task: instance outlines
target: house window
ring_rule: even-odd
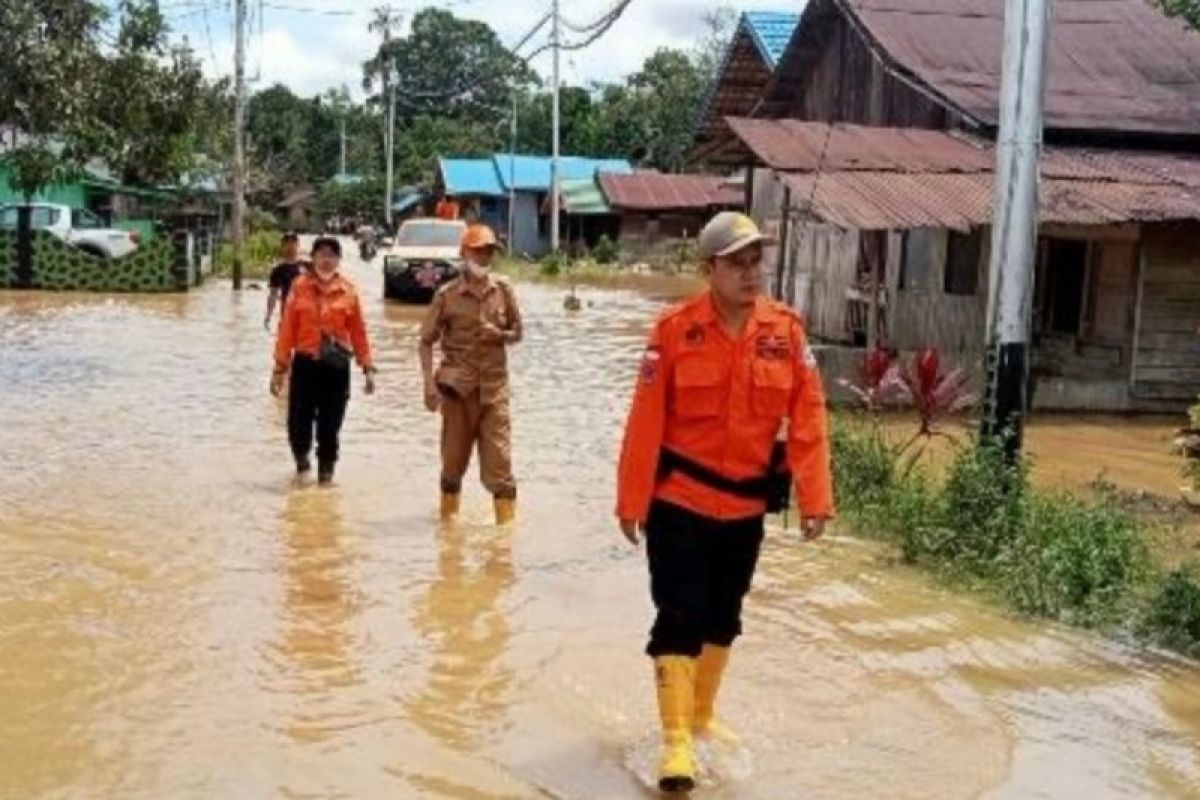
[[[982,250],[982,231],[977,229],[967,234],[953,232],[949,235],[944,283],[945,294],[959,296],[974,296],[978,288],[979,272]]]
[[[899,289],[914,292],[926,292],[932,288],[932,270],[933,256],[939,231],[932,229],[912,229],[905,234],[899,279]]]
[[[1084,241],[1060,239],[1048,239],[1041,250],[1044,261],[1040,272],[1044,279],[1044,290],[1041,303],[1041,329],[1048,333],[1076,335],[1080,332],[1083,312],[1089,250],[1088,242]]]

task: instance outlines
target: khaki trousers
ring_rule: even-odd
[[[481,480],[487,490],[498,498],[512,499],[516,497],[516,485],[511,462],[511,422],[507,392],[496,392],[497,398],[484,403],[477,389],[465,397],[449,393],[443,393],[442,414],[443,419],[442,442],[442,491],[449,494],[457,494],[461,492],[463,478],[469,466],[473,450],[478,446]]]

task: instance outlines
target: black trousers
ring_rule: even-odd
[[[338,460],[340,435],[350,394],[350,369],[329,367],[310,357],[297,354],[293,360],[290,379],[288,426],[289,440],[294,456],[298,459],[307,458],[312,448],[315,428],[317,443],[317,460],[320,465],[331,466]]]
[[[742,602],[751,585],[764,536],[764,517],[733,521],[714,520],[661,501],[654,501],[647,520],[646,531],[652,597],[658,612],[646,651],[652,657],[667,655],[699,656],[704,643],[727,647],[742,633],[741,618]]]

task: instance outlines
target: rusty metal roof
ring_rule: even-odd
[[[1049,50],[1046,125],[1052,129],[1184,134],[1200,135],[1200,34],[1187,30],[1180,21],[1167,18],[1146,0],[1055,0]],[[896,70],[913,76],[982,123],[997,125],[1002,55],[1004,0],[837,0],[857,18]]]
[[[799,120],[779,120],[732,118],[727,122],[740,140],[762,161],[773,168],[786,171],[815,170],[819,165],[826,170],[868,170],[906,172],[980,172],[992,169],[995,158],[985,144],[937,131],[804,122]]]
[[[724,185],[724,179],[716,176],[696,175],[677,175],[649,172],[640,172],[628,175],[603,174],[599,176],[600,185],[611,206],[616,209],[632,211],[701,210],[712,208],[739,207],[744,204],[744,194],[736,188]]]
[[[990,142],[946,132],[785,121],[730,119],[730,126],[753,154],[782,175],[792,194],[792,205],[802,212],[839,227],[878,230],[924,227],[970,228],[990,222],[996,154]],[[1085,225],[1200,219],[1200,155],[1058,147],[1045,150],[1042,163],[1042,222]]]

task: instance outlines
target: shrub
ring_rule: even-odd
[[[1140,628],[1143,635],[1192,657],[1200,658],[1200,577],[1197,567],[1177,569],[1167,575],[1143,612]]]
[[[1113,621],[1121,603],[1131,597],[1138,582],[1145,574],[1148,556],[1141,538],[1137,521],[1128,513],[1108,503],[1088,503],[1064,494],[1031,496],[1025,505],[1019,534],[1002,556],[999,572],[1001,588],[1016,608],[1024,613],[1090,625]]]
[[[1024,469],[1010,465],[1000,449],[988,444],[980,443],[963,449],[955,459],[949,471],[943,492],[945,517],[944,525],[954,535],[947,538],[943,555],[950,558],[969,560],[980,570],[984,572],[1002,551],[1021,525],[1021,501],[1027,490],[1027,479]]]
[[[561,274],[563,270],[567,267],[569,263],[566,255],[560,252],[551,253],[543,257],[540,262],[540,274],[545,277],[555,277]]]
[[[619,258],[619,251],[614,241],[608,235],[602,235],[595,246],[592,251],[592,256],[596,263],[603,265],[610,265],[616,263]]]

